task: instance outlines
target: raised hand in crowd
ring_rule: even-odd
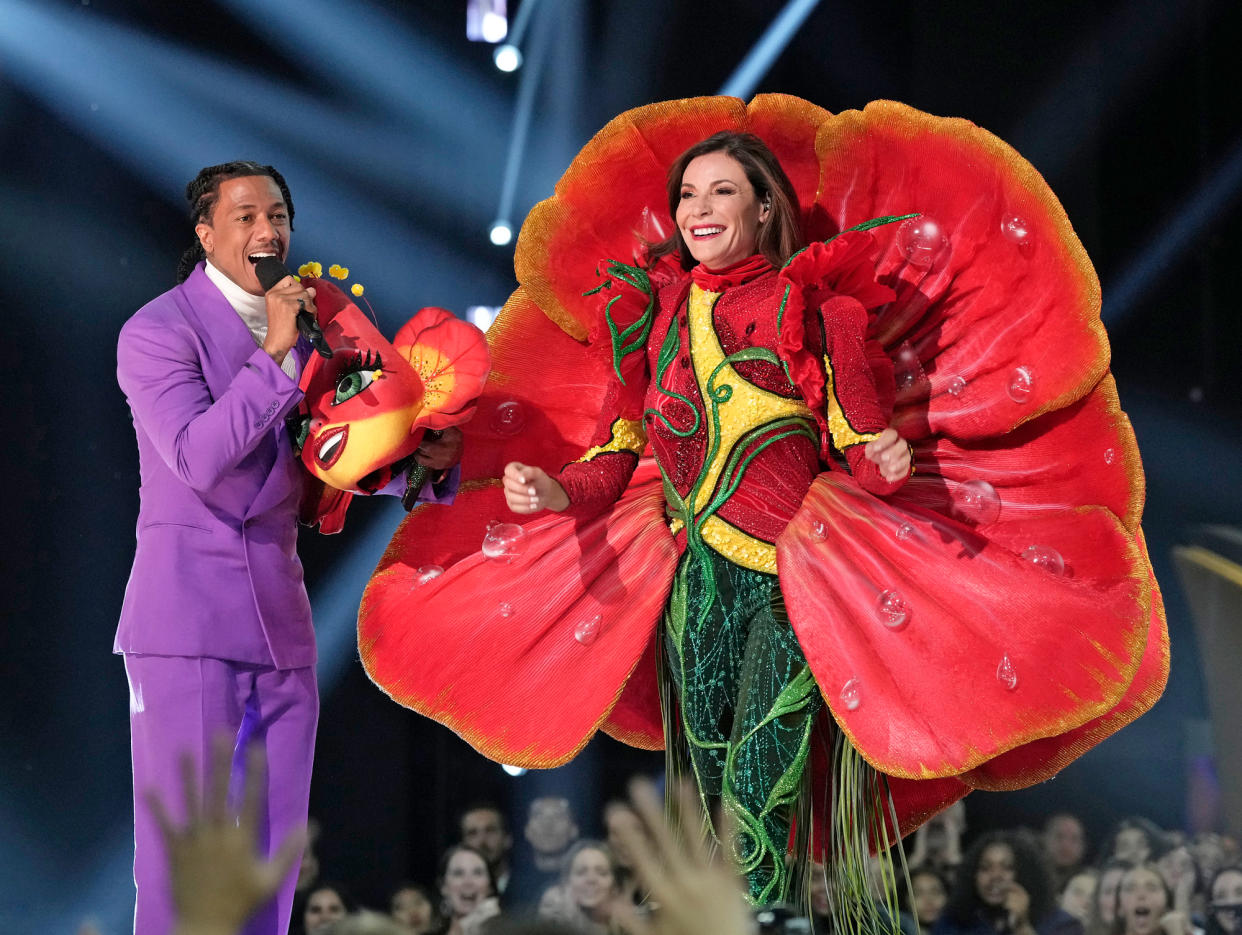
[[[176,827],[164,802],[152,791],[145,796],[160,828],[167,850],[177,924],[174,935],[235,935],[248,918],[272,896],[297,859],[304,844],[305,832],[293,832],[284,840],[270,863],[256,855],[256,821],[260,792],[266,784],[266,763],[261,751],[254,747],[248,753],[244,795],[240,810],[231,809],[227,801],[233,741],[226,737],[217,737],[212,746],[207,790],[200,796],[190,755],[182,756],[185,809],[184,825]]]
[[[651,783],[635,782],[631,791],[634,808],[648,833],[635,828],[622,828],[618,832],[633,861],[635,872],[656,908],[650,917],[642,917],[630,906],[619,911],[618,923],[629,935],[697,935],[708,932],[718,935],[746,935],[753,930],[751,914],[743,896],[742,882],[723,860],[715,858],[707,843],[691,832],[678,839],[665,821],[659,797]],[[696,796],[689,784],[675,790],[681,803],[681,814],[694,815],[700,811]],[[721,822],[721,840],[732,841],[734,831],[727,814]]]

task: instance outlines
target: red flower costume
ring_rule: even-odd
[[[524,225],[515,260],[520,284],[489,335],[494,369],[467,435],[461,492],[452,513],[416,509],[398,531],[363,598],[359,650],[370,676],[396,700],[442,721],[496,761],[544,768],[568,761],[598,728],[634,745],[657,748],[664,742],[655,674],[656,633],[686,536],[664,507],[685,500],[707,546],[737,565],[776,570],[790,621],[834,722],[867,762],[889,777],[902,833],[973,788],[1010,790],[1041,781],[1152,706],[1167,678],[1168,652],[1162,605],[1138,528],[1144,489],[1137,448],[1111,379],[1096,277],[1058,202],[1032,167],[1002,142],[966,121],[935,118],[890,101],[834,116],[798,98],[762,94],[748,105],[727,97],[654,104],[619,116],[591,141]],[[635,231],[663,212],[665,168],[688,146],[721,129],[754,132],[775,152],[798,192],[808,235],[819,240],[880,216],[922,215],[814,245],[782,270],[733,270],[717,281],[653,274],[651,309],[631,267],[613,265],[607,289],[586,300],[599,256],[631,257]],[[567,514],[516,518],[506,510],[498,478],[510,460],[568,470],[561,477],[575,507]],[[795,426],[780,438],[727,436],[730,420],[704,427],[714,386],[703,374],[728,372],[730,385],[772,424]],[[891,422],[914,449],[915,476],[894,492],[861,455],[861,442]],[[479,553],[486,527],[492,520],[523,525],[522,552],[505,565]],[[825,457],[830,438],[851,464],[852,478]],[[738,463],[710,450],[712,432]],[[644,433],[667,481],[643,449]],[[420,584],[431,564],[446,572]],[[667,394],[649,394],[658,375]]]

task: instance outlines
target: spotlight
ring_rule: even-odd
[[[527,770],[521,767],[506,764],[502,764],[503,771],[510,776],[515,777],[519,777],[526,774]]]
[[[503,246],[509,244],[513,237],[513,231],[508,221],[504,220],[497,220],[490,226],[489,235],[492,243],[498,246]]]
[[[493,54],[494,63],[497,68],[503,72],[513,72],[522,66],[522,54],[516,46],[511,44],[501,44],[496,47]]]
[[[504,40],[508,33],[508,21],[505,0],[467,0],[467,38],[472,41],[481,41],[493,44]]]
[[[500,312],[500,307],[475,305],[467,307],[465,311],[465,319],[481,330],[487,331]]]

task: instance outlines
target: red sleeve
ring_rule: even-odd
[[[836,295],[821,305],[827,356],[831,369],[827,391],[828,422],[834,444],[845,456],[855,479],[868,491],[880,495],[892,494],[905,483],[906,478],[891,482],[884,479],[875,463],[866,458],[864,446],[886,428],[885,414],[880,406],[865,348],[867,313],[862,304],[852,297]]]
[[[577,461],[565,466],[556,477],[570,499],[569,514],[587,516],[596,514],[620,499],[647,443],[642,419],[649,374],[646,340],[656,308],[652,288],[644,273],[638,280],[646,286],[646,290],[634,287],[632,279],[611,274],[596,294],[600,307],[596,320],[600,323],[590,336],[591,353],[605,355],[611,375],[611,383],[597,422],[591,448]]]

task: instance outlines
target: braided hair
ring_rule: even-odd
[[[186,197],[190,207],[190,219],[192,224],[211,223],[220,185],[224,181],[236,178],[256,176],[264,176],[272,178],[279,188],[286,206],[290,230],[293,231],[294,208],[289,189],[283,177],[274,167],[250,161],[234,161],[203,168],[186,187]],[[177,268],[177,283],[184,282],[199,261],[205,259],[205,252],[200,241],[196,237],[192,245],[183,252]]]

